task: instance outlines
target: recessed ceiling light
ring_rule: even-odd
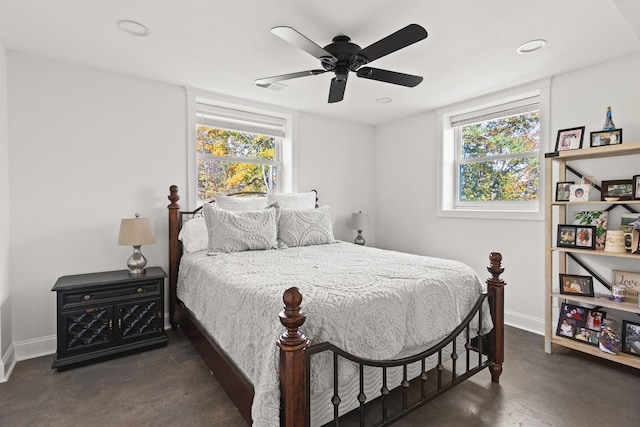
[[[516,49],[519,54],[528,54],[540,51],[547,45],[547,41],[542,39],[531,40],[526,42],[522,44]]]
[[[376,99],[376,102],[379,103],[384,104],[392,102],[392,99],[387,97],[384,97]]]
[[[149,29],[144,25],[138,22],[130,20],[119,20],[117,23],[118,27],[123,31],[131,35],[142,37],[145,37],[149,35]]]

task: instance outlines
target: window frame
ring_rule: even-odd
[[[275,164],[278,168],[278,192],[294,192],[297,188],[297,172],[294,160],[295,156],[294,142],[297,134],[297,111],[202,90],[186,87],[187,109],[187,205],[193,209],[198,207],[197,180],[197,159],[196,144],[197,140],[196,130],[197,120],[196,113],[198,104],[205,104],[220,109],[227,109],[252,114],[268,116],[284,120],[284,136],[276,147],[276,154],[277,162],[261,159],[252,159],[210,155],[211,158],[224,161],[260,164]]]
[[[544,220],[545,182],[544,184],[545,170],[544,153],[549,141],[549,103],[550,79],[544,79],[539,81],[442,108],[437,110],[438,140],[437,183],[437,217],[454,217],[496,219],[538,220]],[[538,154],[540,167],[539,176],[539,197],[537,201],[523,202],[462,202],[458,202],[459,186],[458,160],[461,156],[461,146],[456,142],[455,128],[451,126],[452,117],[460,117],[465,115],[476,116],[484,110],[495,111],[505,104],[518,103],[533,97],[538,97],[539,109],[540,137]],[[514,157],[522,157],[524,153],[520,153]],[[492,156],[488,159],[498,159],[498,156]]]

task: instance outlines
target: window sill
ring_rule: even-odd
[[[489,210],[467,209],[459,208],[457,209],[449,209],[447,210],[439,209],[437,213],[437,217],[461,218],[484,219],[509,220],[542,221],[544,221],[544,212],[516,210]]]

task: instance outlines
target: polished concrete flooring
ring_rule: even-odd
[[[8,382],[0,384],[0,426],[244,426],[243,421],[182,333],[169,331],[169,344],[165,347],[61,372],[49,369],[54,356],[47,356],[18,363]],[[396,426],[555,426],[561,427],[640,426],[640,371],[562,348],[555,348],[551,356],[543,352],[543,337],[512,328],[507,328],[504,372],[499,385],[490,383],[490,374],[485,371],[398,422]]]

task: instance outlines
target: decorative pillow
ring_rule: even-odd
[[[304,193],[292,193],[270,194],[267,195],[267,203],[269,204],[277,202],[281,208],[294,209],[314,209],[316,206],[316,192],[312,191]]]
[[[234,196],[220,195],[216,194],[215,199],[216,204],[219,208],[231,211],[249,211],[262,209],[267,207],[267,198],[260,196]]]
[[[328,205],[317,209],[306,209],[300,210],[280,208],[278,223],[279,238],[282,244],[291,247],[326,244],[329,244],[335,241],[333,234]]]
[[[182,241],[183,249],[187,252],[194,252],[207,249],[208,243],[208,233],[206,223],[204,217],[196,217],[198,218],[193,218],[187,221],[183,224],[179,234],[178,239]]]
[[[573,214],[574,219],[573,224],[578,225],[590,225],[596,227],[596,250],[604,250],[606,239],[606,232],[608,224],[608,211],[580,211]]]
[[[204,207],[203,211],[208,231],[208,254],[236,252],[250,250],[262,250],[277,248],[277,214],[275,208],[258,210],[236,212],[224,210],[207,203]]]

